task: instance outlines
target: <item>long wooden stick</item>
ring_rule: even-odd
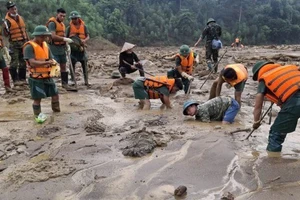
[[[156,76],[152,74],[151,73],[147,72],[144,70],[138,68],[133,65],[135,69],[139,70],[145,73],[146,74],[147,74],[151,76]],[[133,66],[124,60],[123,61],[124,63],[128,65]]]
[[[270,110],[271,110],[274,103],[272,102],[270,106],[264,114],[260,120],[259,123],[261,122]],[[249,138],[256,129],[252,129],[252,130],[245,139],[246,140],[250,139]]]

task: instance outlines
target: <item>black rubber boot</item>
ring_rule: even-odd
[[[59,101],[55,102],[51,102],[51,104],[53,112],[60,112],[60,105]]]
[[[18,72],[17,74],[17,69],[13,68],[9,68],[9,71],[12,79],[14,83],[18,81],[19,79]]]
[[[62,87],[68,91],[75,91],[76,93],[77,89],[77,88],[69,86],[68,83],[68,72],[61,72],[61,77]]]
[[[19,73],[18,74],[19,80],[22,84],[23,85],[27,85],[26,78],[26,69],[19,69]]]

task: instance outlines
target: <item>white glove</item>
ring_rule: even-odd
[[[189,80],[189,81],[193,81],[194,79],[194,77],[189,75],[185,72],[182,72],[181,75],[183,77]]]
[[[64,37],[63,40],[64,41],[68,43],[73,43],[74,41],[72,39]]]
[[[194,77],[189,75],[187,78],[189,81],[193,81],[194,79]]]

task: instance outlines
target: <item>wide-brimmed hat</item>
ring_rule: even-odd
[[[46,26],[42,25],[37,25],[39,26],[36,26],[33,33],[31,34],[34,36],[50,35],[51,35],[51,33]]]
[[[216,22],[213,18],[209,18],[207,22],[207,25],[212,22]]]
[[[185,102],[184,101],[183,110],[183,115],[188,115],[187,112],[187,108],[192,105],[199,105],[199,103],[193,100],[189,100]]]
[[[117,71],[113,71],[111,75],[111,78],[116,79],[116,78],[120,78],[121,77],[119,72]]]
[[[124,52],[131,49],[135,47],[136,45],[129,43],[125,42],[120,53]]]
[[[81,18],[81,15],[76,11],[72,11],[70,14],[69,18],[71,19],[76,18]]]

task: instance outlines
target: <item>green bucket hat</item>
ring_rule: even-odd
[[[207,25],[212,22],[216,22],[213,18],[209,18],[207,22]]]
[[[72,11],[70,14],[69,18],[71,19],[76,18],[81,18],[80,14],[76,11]]]
[[[9,8],[16,6],[16,4],[14,2],[10,1],[9,0],[6,4],[7,9],[11,9]]]
[[[36,26],[33,33],[31,34],[34,36],[36,36],[49,35],[50,37],[51,33],[46,26],[42,25],[37,25],[39,26]]]
[[[263,61],[259,61],[253,66],[252,70],[253,76],[253,80],[256,81],[257,81],[258,75],[258,71],[264,66],[268,64],[274,64],[274,62]]]
[[[179,51],[180,55],[185,56],[189,55],[190,51],[190,49],[188,45],[183,45],[181,46]]]
[[[184,101],[183,110],[183,115],[188,115],[187,112],[187,108],[192,105],[196,105],[196,106],[200,104],[193,100],[189,100],[185,102]]]

